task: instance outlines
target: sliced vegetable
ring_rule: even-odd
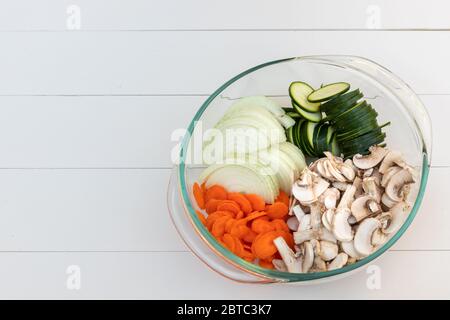
[[[344,82],[336,82],[338,83],[334,83],[323,86],[320,88],[312,92],[307,96],[307,100],[310,102],[320,102],[328,100],[333,98],[339,95],[344,93],[349,90],[350,86],[348,83]]]
[[[289,94],[292,100],[294,101],[295,105],[307,112],[311,113],[318,112],[320,107],[320,103],[316,103],[308,101],[307,97],[315,90],[310,86],[304,82],[297,81],[299,82],[294,82],[290,84],[289,90]]]
[[[307,111],[298,106],[296,102],[293,101],[292,106],[293,104],[294,109],[299,113],[301,117],[307,120],[314,122],[319,122],[322,118],[322,113],[319,111],[313,112]]]

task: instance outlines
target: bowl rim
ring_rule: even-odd
[[[336,59],[347,59],[358,60],[372,65],[382,70],[395,79],[404,90],[409,90],[411,94],[416,95],[409,86],[390,71],[374,61],[359,56],[343,55],[313,55],[287,58],[275,60],[263,63],[243,71],[226,82],[212,93],[201,106],[190,123],[180,146],[178,173],[179,184],[184,207],[198,236],[202,238],[213,252],[220,257],[226,262],[244,271],[264,279],[268,279],[279,282],[301,282],[321,279],[344,274],[355,270],[369,263],[379,257],[397,242],[408,228],[414,219],[420,207],[424,195],[429,173],[431,152],[431,146],[428,146],[430,150],[425,150],[426,142],[425,144],[420,127],[415,123],[420,134],[421,141],[424,146],[420,185],[416,199],[410,213],[400,229],[382,246],[368,256],[351,264],[335,270],[321,272],[307,273],[293,273],[267,269],[261,267],[245,260],[235,255],[216,240],[197,217],[196,210],[192,203],[187,186],[185,163],[189,142],[197,121],[201,119],[201,117],[206,109],[211,103],[217,97],[227,88],[232,84],[243,77],[255,71],[272,65],[279,64],[295,60],[311,60],[315,62],[321,61],[326,63],[330,63],[336,66],[342,66],[342,62],[336,62]],[[361,70],[349,65],[343,66],[360,72]],[[390,90],[387,86],[386,89]]]

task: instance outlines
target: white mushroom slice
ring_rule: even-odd
[[[379,203],[374,200],[370,200],[372,201],[368,201],[368,208],[370,212],[370,215],[378,214],[381,213],[382,209]]]
[[[313,203],[310,208],[311,210],[310,214],[311,220],[310,219],[311,226],[313,230],[319,230],[321,226],[321,214],[320,205],[317,203]]]
[[[273,242],[281,256],[287,268],[288,272],[297,273],[301,273],[302,271],[302,266],[295,256],[294,252],[290,249],[283,237],[280,236],[273,240]]]
[[[335,211],[335,209],[328,209],[324,214],[329,225],[330,224],[332,227]]]
[[[313,178],[308,169],[304,169],[301,180],[295,182],[292,188],[292,193],[294,197],[298,200],[302,202],[310,202],[315,200],[315,196],[313,188],[313,182],[312,180]]]
[[[367,178],[371,176],[374,170],[374,168],[372,168],[365,170],[363,173],[363,178]]]
[[[407,164],[403,161],[401,153],[397,151],[389,151],[383,160],[379,168],[379,172],[383,174],[385,174],[388,168],[392,167],[393,165],[397,165],[403,168],[407,166]]]
[[[337,240],[333,233],[325,228],[321,228],[318,233],[318,238],[321,240],[327,241],[328,242],[337,243]]]
[[[414,182],[413,177],[409,169],[403,169],[398,172],[392,176],[387,185],[385,191],[386,193],[392,200],[397,201],[401,201],[402,199],[400,192],[404,185]]]
[[[346,182],[347,180],[344,175],[342,175],[339,171],[333,164],[331,161],[327,161],[323,163],[327,168],[336,181],[342,182]]]
[[[272,262],[276,270],[283,272],[287,272],[288,271],[286,266],[283,260],[281,259],[273,259]]]
[[[380,220],[381,225],[381,229],[385,229],[388,228],[388,227],[392,221],[392,214],[389,212],[383,212],[383,213],[376,217],[376,218]]]
[[[386,193],[383,193],[381,200],[381,201],[386,207],[390,209],[391,208],[396,204],[399,202],[397,201],[395,201],[390,198]]]
[[[356,167],[360,169],[366,170],[367,169],[372,168],[379,164],[387,154],[387,149],[377,146],[373,146],[369,148],[370,154],[364,156],[360,154],[356,154],[353,158],[353,162]]]
[[[405,202],[402,201],[397,204],[390,209],[390,213],[392,216],[392,218],[388,226],[382,230],[385,234],[393,233],[399,230],[400,228],[406,220],[410,212],[411,208],[411,206]]]
[[[351,206],[351,214],[356,218],[356,222],[360,222],[361,221],[373,213],[369,210],[369,201],[374,201],[373,197],[369,195],[365,195],[358,198],[354,200]]]
[[[376,182],[376,179],[372,177],[368,177],[363,179],[362,183],[362,187],[364,191],[375,199],[375,201],[379,203],[381,200],[381,192]]]
[[[348,219],[349,224],[352,225],[356,224],[357,222],[355,217],[351,215]]]
[[[328,160],[323,158],[316,161],[316,168],[315,172],[319,173],[321,176],[329,180],[332,180],[333,178],[331,174],[328,169],[328,165],[327,167],[324,162],[328,162]]]
[[[349,256],[347,263],[347,265],[353,264],[358,260],[356,258],[350,257]]]
[[[315,175],[317,176],[313,179],[313,188],[314,194],[316,199],[322,195],[328,188],[330,184],[329,182],[319,176]]]
[[[364,191],[362,185],[362,181],[360,177],[355,177],[354,182],[353,180],[353,185],[354,185],[356,189],[354,195],[355,198],[360,196],[362,195]]]
[[[382,232],[381,229],[376,229],[372,235],[371,242],[372,246],[376,247],[381,245],[385,243],[387,241],[388,237],[388,235]]]
[[[332,182],[332,186],[334,187],[340,191],[344,192],[349,184],[347,183],[340,182],[334,181],[336,182]]]
[[[353,239],[353,232],[351,226],[348,221],[349,217],[350,217],[351,213],[350,209],[346,208],[338,208],[334,216],[332,226],[333,234],[337,240],[342,241],[349,241]]]
[[[344,241],[340,243],[342,249],[346,254],[355,259],[360,259],[361,257],[354,247],[354,242],[352,241]]]
[[[299,204],[293,206],[292,211],[299,222],[300,220],[301,222],[302,217],[306,214],[305,213]]]
[[[377,229],[381,227],[381,224],[379,220],[375,218],[367,218],[361,222],[355,234],[354,241],[354,245],[356,252],[362,256],[366,256],[370,255],[373,251],[374,247],[373,247],[371,242],[373,233]]]
[[[382,187],[386,187],[387,184],[392,177],[394,175],[399,172],[402,168],[398,166],[394,166],[387,169],[381,180],[381,185]]]
[[[329,261],[333,259],[337,256],[338,252],[338,245],[334,243],[326,241],[320,241],[320,249],[318,253],[319,256],[325,261]]]
[[[322,272],[327,270],[327,266],[324,260],[318,256],[317,255],[314,259],[313,267],[314,271]]]
[[[305,214],[301,219],[299,222],[298,232],[299,231],[303,231],[310,230],[311,228],[311,215],[309,214]]]
[[[286,223],[291,231],[297,231],[299,227],[299,220],[294,216],[293,216],[289,218]]]
[[[325,206],[328,209],[334,209],[336,206],[336,204],[340,197],[340,193],[338,189],[333,187],[332,188],[328,188],[321,196],[322,201],[321,201]]]
[[[375,181],[378,187],[379,185],[380,187],[382,175],[380,173],[378,169],[379,168],[373,168],[373,171],[371,176]]]
[[[302,266],[302,270],[305,274],[306,273],[310,270],[313,265],[314,261],[314,249],[312,244],[308,241],[309,242],[304,242],[303,247],[304,245],[304,257]]]
[[[293,233],[294,241],[297,244],[301,244],[306,241],[308,241],[314,239],[317,235],[315,231],[311,229],[307,229],[309,230],[304,230],[298,231]]]
[[[353,185],[348,185],[339,203],[338,208],[350,208],[350,206],[353,201],[354,196],[356,189],[355,185],[351,184]]]
[[[354,167],[349,165],[345,163],[341,165],[340,164],[339,169],[340,171],[348,181],[352,181],[355,179],[356,175],[355,170],[352,168]]]
[[[321,220],[323,225],[327,230],[332,231],[332,224],[328,219],[327,214],[328,212],[332,212],[332,214],[334,214],[333,209],[327,209],[327,211],[326,212],[322,214]]]
[[[328,266],[328,271],[337,269],[341,268],[347,264],[348,259],[348,255],[345,253],[339,253],[330,263]]]

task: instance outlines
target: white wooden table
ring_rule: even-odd
[[[450,146],[448,142],[450,111],[450,5],[449,1],[365,0],[332,1],[256,0],[249,1],[177,0],[0,0],[0,298],[263,298],[267,299],[368,298],[450,298]],[[165,197],[170,170],[171,131],[186,126],[199,106],[214,89],[237,73],[265,61],[286,57],[311,54],[352,54],[370,58],[389,68],[410,84],[423,100],[433,120],[434,152],[428,188],[421,211],[403,238],[370,269],[336,282],[312,286],[272,285],[244,285],[231,282],[210,271],[190,253],[180,240],[169,220]],[[380,275],[380,282],[374,286],[371,279],[373,270]]]

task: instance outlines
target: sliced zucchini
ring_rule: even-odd
[[[294,108],[304,119],[314,122],[319,122],[322,118],[322,113],[320,112],[310,112],[306,111],[300,107],[293,101],[292,104]]]
[[[294,111],[290,111],[285,114],[291,117],[291,118],[296,119],[301,118],[301,115],[298,113]],[[293,110],[292,108],[291,110]]]
[[[314,137],[315,129],[317,125],[317,123],[312,122],[308,122],[306,128],[306,133],[308,142],[312,149],[314,149]]]
[[[336,106],[343,104],[347,104],[351,101],[355,100],[355,102],[362,98],[363,94],[358,90],[360,89],[355,89],[357,90],[354,90],[338,96],[326,102],[321,105],[321,111],[332,114],[334,111],[338,112],[343,108],[339,108]]]
[[[307,97],[315,90],[306,83],[298,81],[299,82],[292,82],[289,87],[289,94],[291,98],[295,103],[299,107],[308,112],[318,112],[320,107],[320,103],[315,103],[308,101]]]
[[[336,82],[338,83],[334,83],[326,85],[314,91],[307,96],[307,100],[310,102],[314,103],[326,101],[336,97],[348,91],[350,87],[349,83],[343,82]]]

